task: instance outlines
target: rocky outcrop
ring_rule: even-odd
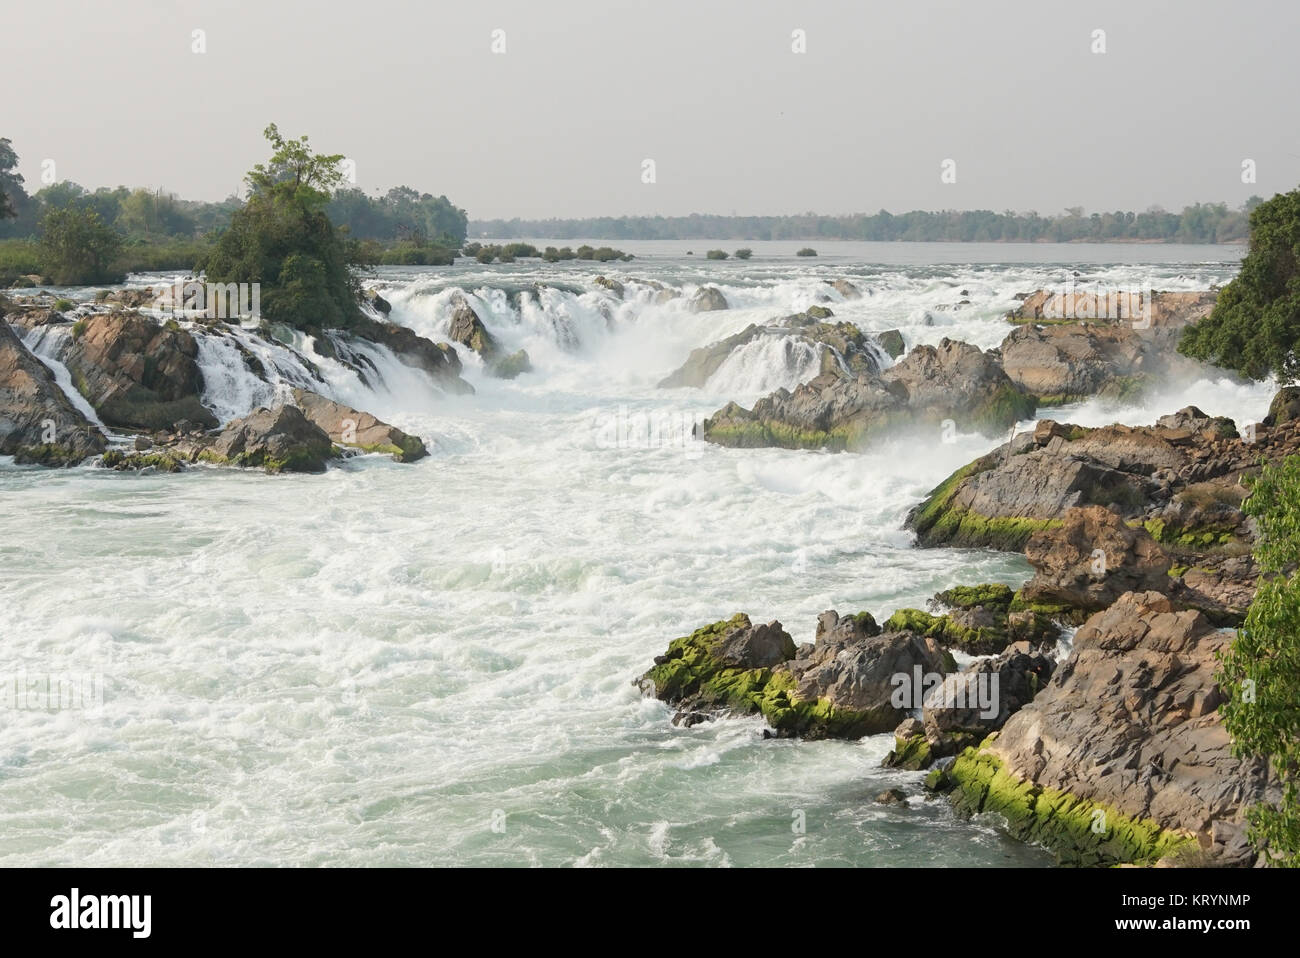
[[[644,690],[679,708],[674,721],[689,725],[707,713],[761,714],[778,734],[788,736],[854,738],[894,728],[908,709],[895,704],[896,675],[921,672],[943,674],[955,668],[934,640],[900,632],[881,632],[869,614],[842,618],[835,612],[822,613],[815,642],[798,648],[778,622],[754,626],[743,613],[673,641],[639,682]]]
[[[362,299],[363,303],[376,313],[387,317],[391,311],[391,304],[385,299],[374,289],[368,289],[363,292]]]
[[[699,288],[689,301],[688,308],[691,312],[699,312],[724,310],[729,308],[725,295],[718,289],[712,286],[704,286]]]
[[[486,328],[477,314],[467,301],[458,295],[455,301],[448,335],[451,340],[462,345],[476,353],[487,362],[494,360],[500,353],[500,347],[496,340]]]
[[[473,394],[473,387],[461,377],[462,363],[454,348],[444,343],[439,344],[419,335],[412,328],[364,317],[354,321],[343,337],[357,338],[386,347],[405,365],[423,370],[446,392],[454,394]]]
[[[969,344],[945,339],[937,346],[917,346],[902,360],[878,375],[860,375],[853,379],[824,374],[791,392],[781,389],[746,410],[732,402],[703,423],[703,438],[719,444],[738,447],[773,446],[800,448],[858,449],[884,434],[904,427],[937,426],[949,419],[954,428],[997,434],[1033,414],[1035,401],[1011,383],[994,357]]]
[[[794,350],[799,343],[823,349],[822,372],[847,377],[879,372],[879,363],[866,337],[855,325],[848,323],[829,323],[813,317],[810,310],[803,313],[791,315],[764,325],[751,324],[740,332],[717,342],[693,350],[683,365],[659,382],[659,388],[693,387],[702,388],[719,368],[739,349],[765,337],[777,337],[786,340],[787,357],[792,367],[800,358]]]
[[[858,287],[846,279],[841,278],[833,280],[830,284],[844,299],[851,300],[861,298],[863,294]]]
[[[176,445],[175,452],[191,460],[223,465],[260,468],[270,473],[293,472],[319,473],[325,470],[327,461],[335,456],[333,444],[325,431],[308,419],[300,409],[290,404],[270,409],[262,408],[243,418],[232,421],[217,434],[197,441]]]
[[[1300,453],[1300,423],[1256,427],[1240,438],[1230,421],[1210,417],[1190,406],[1150,427],[1111,426],[1089,429],[1047,421],[954,473],[908,516],[907,525],[917,532],[919,544],[1023,549],[1035,533],[1060,527],[1072,508],[1101,505],[1134,533],[1148,536],[1170,560],[1163,587],[1153,575],[1129,582],[1125,588],[1157,589],[1201,610],[1218,623],[1238,622],[1248,604],[1257,571],[1249,553],[1255,538],[1252,524],[1240,509],[1247,479],[1258,471],[1261,459],[1276,460]],[[1074,568],[1082,569],[1083,546],[1089,554],[1099,546],[1084,533],[1075,545],[1056,555],[1063,563],[1072,548]],[[1062,612],[1065,600],[1082,600],[1082,579],[1069,589],[1057,582],[1055,612]],[[1102,594],[1076,607],[1073,614],[1092,611],[1117,593],[1105,586]],[[1048,592],[1056,572],[1039,581]]]
[[[105,437],[73,404],[62,390],[51,371],[27,349],[9,325],[0,316],[0,455],[13,455],[18,463],[38,463],[48,465],[72,465],[103,452],[106,447]]]
[[[1183,609],[1158,592],[1128,593],[1087,621],[1074,636],[1073,650],[1041,693],[1008,719],[993,739],[960,755],[946,774],[959,812],[999,812],[1014,835],[1052,847],[1065,863],[1091,865],[1179,858],[1198,851],[1208,862],[1241,864],[1250,859],[1244,840],[1244,811],[1268,795],[1271,787],[1264,762],[1234,758],[1218,709],[1225,698],[1215,682],[1216,654],[1232,636],[1215,628],[1201,613]]]
[[[92,314],[79,319],[57,355],[71,373],[73,384],[107,426],[123,429],[148,431],[170,429],[184,421],[215,427],[218,421],[200,400],[204,381],[197,362],[198,348],[192,335],[173,321],[161,323],[132,311]]]
[[[1143,527],[1129,527],[1115,512],[1097,505],[1067,510],[1059,525],[1032,534],[1025,546],[1026,557],[1035,570],[1035,575],[1021,590],[1022,601],[1032,607],[1060,606],[1073,612],[1092,613],[1108,607],[1120,596],[1128,592],[1154,590],[1164,592],[1170,588],[1168,572],[1173,562]]]
[[[1157,327],[1179,328],[1199,320],[1209,314],[1217,299],[1218,291],[1165,291],[1102,289],[1091,289],[1082,286],[1062,289],[1041,289],[1027,295],[1007,316],[1010,322],[1057,323],[1096,322]]]
[[[946,609],[946,614],[936,614],[912,608],[898,609],[882,625],[885,630],[907,631],[934,639],[943,648],[975,655],[998,654],[1015,642],[1027,642],[1037,645],[1055,641],[1060,630],[1049,616],[1024,604],[1019,594],[1002,584],[985,584],[973,586],[958,586],[936,594],[929,604],[933,610]]]
[[[294,403],[308,421],[321,429],[333,443],[372,453],[387,453],[400,462],[413,462],[428,455],[422,440],[385,423],[368,413],[356,410],[328,399],[308,390],[296,388],[292,392]]]
[[[999,348],[1003,369],[1015,384],[1038,397],[1040,405],[1058,405],[1096,396],[1127,402],[1141,395],[1149,387],[1169,377],[1194,374],[1205,367],[1176,353],[1178,334],[1163,326],[1144,331],[1128,326],[1113,326],[1082,323],[1064,325],[1022,326],[1007,336]]]

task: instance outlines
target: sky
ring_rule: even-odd
[[[1300,136],[1295,123],[1300,87],[1300,4],[1292,0],[1126,0],[1119,2],[876,0],[479,0],[418,2],[313,0],[8,0],[0,45],[6,75],[0,135],[11,139],[30,192],[47,176],[84,185],[164,188],[187,198],[216,200],[241,190],[243,172],[270,154],[261,133],[268,123],[350,160],[357,187],[373,193],[401,184],[448,197],[474,219],[639,215],[844,213],[910,209],[1135,210],[1271,196],[1300,184]],[[1253,160],[1256,182],[1243,182],[1244,162]]]

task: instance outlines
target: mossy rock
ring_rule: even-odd
[[[170,473],[178,472],[184,469],[184,461],[166,451],[125,453],[119,450],[110,450],[101,457],[101,465],[106,468],[122,471],[139,471],[151,468]]]
[[[989,583],[972,586],[956,586],[935,595],[936,600],[949,607],[960,609],[972,609],[980,606],[1001,608],[1004,612],[1008,609],[1015,594],[1010,587],[1003,584]]]
[[[1163,828],[1154,821],[1130,817],[1100,803],[1021,780],[1010,774],[996,756],[980,748],[968,748],[956,758],[946,774],[952,783],[951,801],[959,814],[994,813],[1004,818],[1008,832],[1022,840],[1041,844],[1053,851],[1061,865],[1104,866],[1119,864],[1152,865],[1164,858],[1181,854],[1197,844],[1192,834]]]
[[[886,631],[907,631],[933,638],[945,648],[957,648],[971,655],[982,655],[995,654],[1004,650],[1010,641],[1003,615],[1001,628],[971,628],[956,623],[947,615],[933,615],[918,609],[906,608],[895,611],[881,627]]]
[[[885,767],[916,771],[925,769],[934,761],[930,744],[922,733],[905,738],[896,737],[895,746],[881,763]]]
[[[761,714],[780,735],[794,737],[851,739],[892,729],[897,725],[898,715],[891,705],[864,712],[837,708],[826,699],[806,700],[796,697],[796,679],[785,666],[747,669],[731,664],[717,656],[717,645],[733,630],[749,627],[748,617],[742,614],[703,627],[686,636],[673,640],[665,654],[656,658],[656,665],[643,675],[642,684],[652,686],[655,697],[672,704],[686,703],[693,710],[717,710],[739,715]],[[794,650],[792,645],[788,657],[793,658]]]

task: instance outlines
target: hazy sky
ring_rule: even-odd
[[[11,138],[30,192],[41,187],[42,160],[53,159],[56,176],[83,184],[163,187],[190,198],[218,199],[238,189],[244,171],[269,154],[260,133],[267,123],[355,160],[357,186],[370,192],[400,184],[447,195],[475,218],[642,214],[839,212],[922,209],[1132,209],[1273,195],[1300,183],[1300,137],[1295,124],[1300,93],[1300,4],[1293,0],[1123,0],[1119,2],[868,0],[597,0],[421,2],[312,0],[8,0],[0,46],[6,76],[0,135]],[[1257,184],[1242,183],[1244,159],[1257,163]],[[941,183],[943,160],[956,161],[956,183]],[[641,182],[645,159],[655,160],[656,183]],[[1091,53],[1096,29],[1105,30],[1106,53]],[[194,30],[205,30],[206,53],[192,52]],[[806,54],[792,52],[794,30],[806,34]],[[505,53],[492,52],[493,30],[504,30]]]

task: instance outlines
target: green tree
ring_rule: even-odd
[[[1250,247],[1237,277],[1223,289],[1211,314],[1185,330],[1179,345],[1179,352],[1227,368],[1258,380],[1273,374],[1286,383],[1295,379],[1300,370],[1296,349],[1300,338],[1300,190],[1277,195],[1254,208],[1250,215]]]
[[[13,218],[18,215],[19,199],[20,194],[25,198],[23,187],[24,178],[15,171],[17,164],[17,156],[8,138],[0,138],[0,219]]]
[[[113,265],[122,248],[122,237],[102,220],[99,214],[92,209],[70,207],[62,209],[51,209],[41,218],[39,248],[43,272],[49,276],[55,285],[83,285],[120,282],[125,276]]]
[[[267,319],[302,329],[343,328],[360,317],[360,284],[352,268],[362,262],[358,245],[335,228],[324,209],[344,176],[338,168],[343,155],[319,155],[311,151],[306,136],[286,140],[272,123],[263,133],[275,151],[268,163],[256,165],[247,177],[250,189],[247,203],[232,214],[229,228],[220,235],[204,264],[209,282],[260,284],[262,312]]]
[[[1220,709],[1236,755],[1266,758],[1284,784],[1280,804],[1259,803],[1249,811],[1251,844],[1275,864],[1300,868],[1300,790],[1296,779],[1300,760],[1300,578],[1295,574],[1300,557],[1300,457],[1290,457],[1279,467],[1265,466],[1243,508],[1258,522],[1259,540],[1255,553],[1262,572],[1256,594],[1236,638],[1221,655],[1222,669],[1217,681],[1229,698]]]

